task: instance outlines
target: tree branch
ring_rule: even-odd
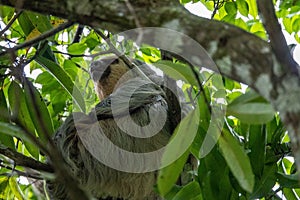
[[[9,148],[0,148],[0,154],[1,154],[13,160],[15,163],[17,165],[30,168],[35,170],[49,172],[54,172],[54,171],[51,165],[42,163],[38,161],[24,155]]]
[[[15,21],[22,13],[24,11],[21,10],[20,12],[19,10],[9,22],[4,29],[0,31],[0,36],[2,36],[11,26]]]
[[[275,14],[274,6],[272,0],[257,0],[258,9],[265,28],[269,36],[270,42],[270,44],[277,59],[282,66],[291,72],[299,75],[299,67],[298,65],[293,58],[291,54],[287,44],[284,36],[282,32],[281,27],[279,23]]]
[[[12,48],[9,48],[5,50],[7,51],[0,52],[0,56],[13,52],[26,47],[31,46],[39,42],[44,40],[49,37],[67,28],[73,25],[74,23],[69,21],[69,22],[64,23],[59,26],[56,28],[50,30],[44,33],[37,37],[23,43]]]

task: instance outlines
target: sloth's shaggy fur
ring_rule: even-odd
[[[81,113],[75,113],[68,117],[57,133],[54,140],[72,174],[77,180],[80,187],[95,198],[100,199],[149,200],[157,200],[161,198],[153,192],[153,188],[156,183],[157,172],[133,173],[119,171],[107,166],[95,158],[86,148],[82,140],[83,137],[92,142],[95,136],[92,128],[96,123],[103,130],[103,134],[115,145],[129,152],[142,153],[152,152],[161,148],[167,144],[170,137],[170,132],[169,121],[164,122],[163,128],[158,133],[151,137],[147,138],[141,138],[130,136],[118,127],[115,118],[118,117],[118,123],[126,124],[130,118],[139,126],[129,127],[129,131],[133,128],[138,129],[133,131],[143,133],[140,128],[149,124],[151,120],[149,114],[149,109],[159,113],[168,113],[168,108],[163,90],[158,84],[150,83],[142,78],[130,73],[124,75],[128,70],[124,70],[125,64],[120,59],[118,62],[111,64],[105,73],[101,72],[101,62],[97,62],[91,65],[94,67],[91,75],[94,81],[97,93],[101,101],[89,115]],[[48,183],[48,189],[51,199],[68,200],[68,196],[64,186],[55,181]],[[123,160],[123,165],[132,165],[136,168],[142,167],[146,161],[140,160]],[[159,83],[160,79],[152,71],[146,71],[147,76],[151,78],[155,83]],[[161,121],[156,119],[152,124],[155,128],[161,126]],[[117,101],[117,106],[112,114],[111,103],[113,100]],[[121,100],[130,98],[129,107],[123,107],[127,104]],[[102,78],[96,77],[98,72],[102,73]],[[143,86],[136,90],[137,84],[142,84]],[[112,155],[118,156],[117,152],[112,152]],[[120,76],[126,77],[121,81]],[[160,162],[160,158],[157,158],[156,162]],[[105,159],[114,159],[107,156]],[[128,117],[128,109],[131,117]],[[101,150],[102,146],[97,146]]]

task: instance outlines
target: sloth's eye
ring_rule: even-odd
[[[115,59],[111,64],[119,64],[119,59]]]

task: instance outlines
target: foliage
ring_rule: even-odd
[[[208,71],[200,71],[197,67],[193,68],[197,76],[195,77],[189,65],[180,60],[162,61],[159,50],[149,46],[136,47],[131,41],[116,41],[112,38],[112,42],[120,51],[133,52],[136,59],[153,64],[174,79],[183,81],[181,88],[185,95],[187,101],[193,105],[193,110],[181,123],[181,128],[176,129],[173,137],[174,141],[190,137],[193,127],[196,131],[195,138],[183,155],[174,163],[160,171],[157,188],[158,192],[168,199],[279,199],[283,196],[287,199],[298,199],[300,195],[299,184],[296,177],[298,173],[291,153],[290,141],[279,117],[270,104],[251,89],[239,83]],[[82,27],[78,25],[73,25],[43,41],[39,41],[33,45],[17,50],[13,55],[0,54],[0,149],[8,148],[41,162],[46,162],[43,146],[47,146],[47,137],[52,136],[68,115],[74,111],[88,112],[95,106],[96,98],[91,81],[89,80],[88,67],[92,58],[97,58],[99,52],[107,51],[110,47],[92,28],[84,26],[81,38],[77,41],[77,33]],[[218,1],[196,0],[181,0],[182,4],[193,2],[200,2],[212,12],[214,19],[232,24],[263,39],[267,39],[267,35],[259,17],[255,0]],[[6,32],[1,35],[0,51],[27,42],[62,24],[64,20],[23,10]],[[38,194],[34,192],[33,186],[22,178],[28,173],[25,167],[20,166],[4,155],[0,155],[0,199],[39,199]],[[276,13],[286,30],[300,43],[299,31],[300,27],[300,1],[283,0],[277,2]],[[223,97],[227,103],[227,110],[224,119],[224,125],[212,130],[221,133],[218,142],[207,155],[203,156],[201,151],[206,135],[210,133],[210,123],[212,119],[209,105],[213,105],[216,101]],[[192,178],[182,186],[175,185],[190,155],[196,159],[197,167],[188,171]],[[0,12],[2,30],[14,17],[15,9],[1,5]],[[166,152],[167,159],[172,153],[179,151],[175,141]],[[39,176],[45,179],[45,174],[41,172]]]

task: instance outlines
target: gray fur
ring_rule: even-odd
[[[158,150],[166,145],[170,137],[168,121],[160,132],[151,138],[136,138],[129,135],[120,130],[112,117],[111,105],[111,101],[114,97],[120,105],[117,111],[119,119],[126,117],[126,111],[122,105],[122,99],[126,99],[133,89],[136,83],[141,83],[141,79],[127,81],[110,96],[102,101],[95,109],[98,121],[92,120],[92,111],[89,115],[79,114],[79,125],[75,127],[73,115],[67,118],[63,125],[56,134],[55,141],[67,164],[73,176],[78,180],[79,186],[94,197],[103,199],[107,197],[119,198],[129,200],[155,200],[160,199],[153,191],[153,187],[156,183],[157,172],[137,173],[130,173],[118,171],[103,164],[96,159],[91,154],[84,146],[78,134],[78,127],[84,130],[91,126],[91,124],[98,123],[108,138],[116,145],[123,149],[133,152],[143,153]],[[165,99],[163,91],[157,85],[151,84],[146,84],[131,96],[131,102],[129,107],[129,111],[133,120],[142,127],[149,123],[149,108],[151,107],[159,111],[167,112],[168,108]],[[57,183],[53,182],[48,184],[49,191],[52,199],[68,200],[64,186]],[[134,165],[140,165],[138,160]],[[127,165],[133,163],[123,163]]]

